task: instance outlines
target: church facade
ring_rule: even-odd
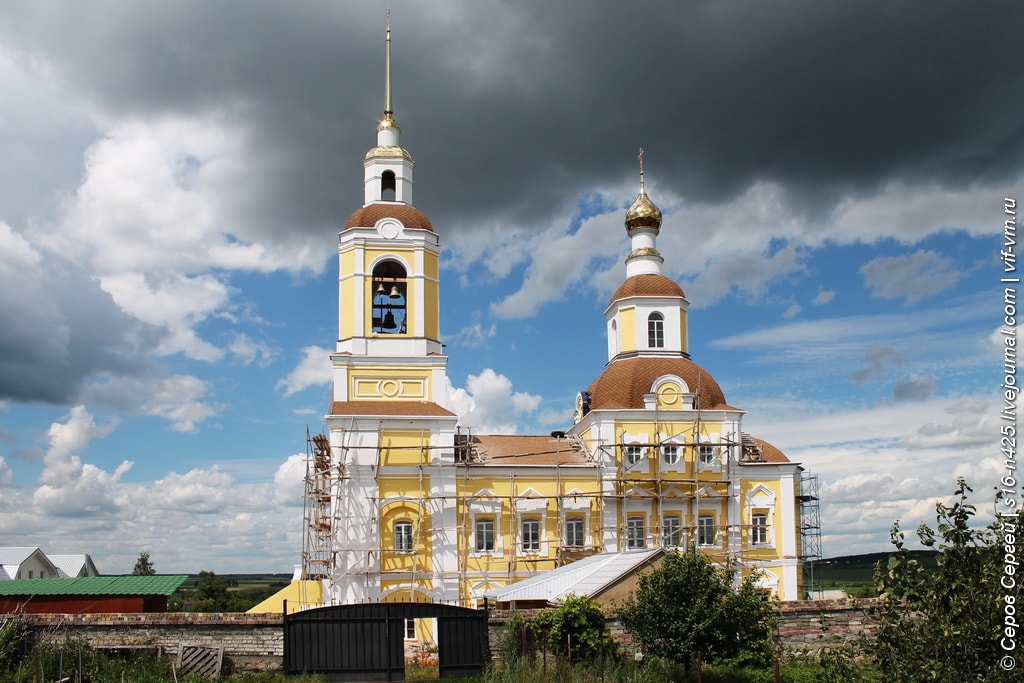
[[[697,550],[720,562],[737,561],[745,572],[759,571],[761,584],[779,600],[802,596],[802,559],[799,506],[802,468],[774,447],[743,432],[743,410],[729,405],[714,378],[689,358],[687,300],[679,285],[664,275],[657,243],[663,216],[646,192],[641,161],[640,192],[624,218],[627,239],[624,279],[604,313],[608,342],[607,362],[577,399],[573,423],[563,431],[541,436],[475,434],[460,428],[458,416],[447,407],[449,386],[440,329],[440,234],[413,202],[413,157],[400,143],[400,131],[391,108],[389,30],[385,113],[377,128],[376,144],[364,155],[364,202],[348,219],[338,239],[338,342],[332,355],[333,388],[325,435],[313,439],[313,464],[307,484],[306,574],[323,581],[325,602],[432,601],[475,606],[491,591],[591,554],[665,547]]]

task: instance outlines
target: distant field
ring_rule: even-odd
[[[825,590],[841,588],[858,597],[866,597],[875,593],[874,589],[873,576],[876,564],[882,562],[883,568],[892,554],[887,552],[829,558],[814,562],[814,582]],[[936,565],[936,553],[932,551],[916,550],[909,553],[925,567],[933,569]]]

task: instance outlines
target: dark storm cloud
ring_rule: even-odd
[[[85,380],[98,375],[140,374],[151,368],[146,354],[157,342],[155,332],[122,313],[94,279],[87,276],[75,265],[50,254],[46,269],[8,268],[13,263],[0,257],[0,307],[11,324],[0,325],[0,398],[23,402],[41,402],[66,405],[78,399]]]
[[[634,175],[636,148],[647,147],[652,177],[694,200],[725,200],[759,179],[783,183],[790,203],[809,211],[826,211],[844,193],[869,193],[897,176],[911,183],[968,184],[1019,173],[1024,147],[1021,118],[1024,64],[1007,27],[1022,25],[1024,12],[1018,4],[743,2],[685,3],[652,0],[632,3],[393,3],[395,108],[405,143],[418,162],[415,202],[445,229],[494,218],[533,228],[588,188]],[[361,154],[373,144],[374,125],[382,110],[383,7],[342,2],[26,3],[4,12],[2,39],[55,61],[66,80],[115,113],[229,111],[248,134],[251,178],[239,216],[274,230],[324,230],[341,222],[361,200]]]

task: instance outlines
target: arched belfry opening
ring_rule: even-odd
[[[380,334],[405,334],[407,330],[407,276],[405,268],[395,260],[383,260],[374,267],[372,277],[372,332]]]
[[[396,197],[396,174],[391,170],[384,170],[381,176],[381,195],[380,199],[383,201],[395,201]]]

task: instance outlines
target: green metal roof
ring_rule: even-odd
[[[170,595],[188,579],[187,575],[164,575],[162,576],[109,576],[66,578],[43,578],[0,581],[0,596],[12,596],[53,595],[57,596],[118,595]]]

